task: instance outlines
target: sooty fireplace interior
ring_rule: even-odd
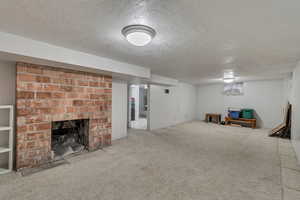
[[[53,159],[59,159],[64,157],[65,156],[75,153],[79,153],[87,149],[88,145],[89,122],[89,120],[87,119],[79,119],[81,120],[76,120],[62,121],[52,122],[52,141],[51,146],[53,154]]]

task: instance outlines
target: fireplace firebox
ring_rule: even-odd
[[[82,148],[94,151],[102,148],[111,145],[112,123],[112,77],[107,75],[66,69],[61,66],[59,68],[18,62],[16,66],[16,153],[15,166],[17,170],[22,170],[26,168],[36,168],[48,163],[54,159],[55,155],[64,156],[69,153],[76,152]],[[74,120],[74,122],[61,122],[67,120]]]
[[[61,159],[68,155],[82,152],[88,148],[89,121],[88,119],[79,119],[81,120],[76,120],[60,121],[52,122],[52,134],[51,139],[52,159],[56,160]]]

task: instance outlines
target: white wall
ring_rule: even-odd
[[[113,80],[112,87],[112,140],[119,139],[127,136],[127,83]]]
[[[103,57],[93,55],[82,52],[53,45],[47,43],[26,38],[12,34],[8,33],[0,32],[0,56],[4,56],[4,58],[14,60],[44,65],[47,65],[55,67],[59,67],[63,66],[65,68],[71,67],[73,69],[77,69],[94,72],[101,72],[103,71],[113,73],[120,75],[132,76],[144,78],[151,78],[151,73],[149,68],[139,66],[118,61]],[[83,68],[79,67],[82,66]]]
[[[15,100],[15,89],[16,91],[15,84],[15,79],[16,75],[15,64],[14,62],[8,62],[0,61],[0,89],[1,93],[0,98],[0,103],[1,105],[6,104],[14,104]]]
[[[223,90],[223,84],[217,84],[200,86],[198,87],[197,102],[197,118],[203,121],[205,117],[205,113],[221,113],[223,118],[227,113],[228,107],[247,108],[251,108],[255,110],[258,121],[258,125],[265,128],[270,128],[274,127],[283,121],[283,110],[286,104],[284,80],[270,80],[266,81],[250,81],[244,83],[244,95],[240,96],[227,96],[222,94]]]
[[[180,123],[193,120],[196,118],[196,110],[195,112],[196,104],[196,88],[190,84],[180,83],[176,86],[172,87],[168,87],[153,85],[150,86],[150,128],[151,130],[159,128],[163,128]],[[170,94],[165,94],[165,88],[170,90]]]
[[[289,102],[291,103],[292,99],[292,94],[293,84],[292,73],[291,76],[290,76],[285,79],[284,80],[284,103]]]
[[[16,78],[15,71],[15,63],[10,62],[6,62],[0,61],[0,105],[16,104],[15,103],[15,89],[16,91],[15,84],[15,76]],[[6,112],[0,111],[0,126],[7,125],[8,123],[8,112]],[[8,144],[7,135],[9,134],[1,134],[0,132],[0,146],[2,145],[6,145]],[[0,166],[4,165],[7,161],[7,154],[4,158],[3,155],[0,155]]]
[[[300,102],[300,62],[295,70],[294,70],[292,82],[292,92],[291,96],[292,108],[292,139],[293,145],[297,154],[299,162],[300,160]]]

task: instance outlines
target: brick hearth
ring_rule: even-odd
[[[111,144],[111,120],[112,80],[111,76],[107,76],[46,66],[42,66],[24,63],[17,63],[17,95],[16,100],[17,108],[16,153],[16,169],[22,168],[35,167],[51,160],[51,121],[57,121],[83,119],[90,119],[88,146],[89,150],[95,150],[103,146]]]

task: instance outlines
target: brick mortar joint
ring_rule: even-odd
[[[98,101],[102,101],[104,110],[99,110],[92,112],[87,112],[87,110],[78,111],[66,114],[61,114],[60,112],[48,113],[39,112],[33,113],[25,113],[20,116],[17,116],[17,121],[22,120],[18,127],[26,126],[26,130],[20,130],[17,136],[17,147],[21,142],[21,145],[26,145],[21,149],[17,149],[17,158],[18,156],[17,166],[20,167],[37,165],[47,159],[46,157],[49,156],[49,149],[51,149],[51,137],[47,137],[51,134],[51,128],[44,129],[43,127],[37,128],[40,125],[47,125],[53,121],[72,120],[86,118],[82,116],[90,116],[89,119],[99,119],[99,121],[90,123],[96,125],[97,131],[90,129],[92,135],[89,136],[90,144],[89,148],[97,149],[99,143],[107,145],[111,145],[111,122],[112,86],[111,88],[112,78],[111,76],[86,73],[50,67],[41,66],[23,63],[18,63],[17,66],[20,65],[21,71],[17,71],[17,76],[24,74],[33,76],[26,79],[17,79],[17,87],[16,91],[21,93],[25,92],[23,97],[20,99],[17,98],[17,109],[33,109],[37,110],[42,109],[52,109],[50,104],[54,101],[71,101],[78,100],[95,102]],[[56,98],[52,96],[48,99],[40,98],[36,98],[38,93],[48,93],[46,94],[63,93],[68,94],[77,93],[89,95],[89,97],[71,97]],[[62,86],[84,89],[84,91],[62,91],[57,88],[62,87]],[[40,116],[47,116],[44,121],[38,122],[27,122],[25,120]],[[107,99],[90,99],[91,94],[105,95]],[[57,108],[65,109],[69,107],[76,109],[81,108],[72,104],[60,106]],[[72,84],[61,82],[59,83],[53,82],[52,78],[70,81]],[[34,78],[38,77],[46,77],[50,79],[46,83]],[[37,137],[29,138],[30,134],[40,134],[46,136],[42,138]],[[42,74],[38,69],[43,70],[44,67],[49,71],[51,71],[51,74]],[[31,89],[25,88],[30,84],[43,88]],[[82,105],[83,108],[95,108],[96,104],[90,105]],[[31,103],[35,101],[39,103],[35,105],[26,106],[26,102]],[[28,94],[29,99],[26,98],[26,92],[34,94],[33,98]],[[49,105],[39,106],[37,105],[42,102],[49,103]],[[58,87],[51,90],[46,90],[47,85],[49,87]],[[101,115],[101,117],[91,117],[94,115]],[[87,85],[79,85],[81,81]],[[105,87],[102,87],[101,83],[106,83]],[[60,120],[55,120],[50,116],[52,116]],[[27,142],[31,147],[26,147]],[[85,89],[89,89],[92,91],[85,91]],[[31,72],[27,71],[30,67]]]

